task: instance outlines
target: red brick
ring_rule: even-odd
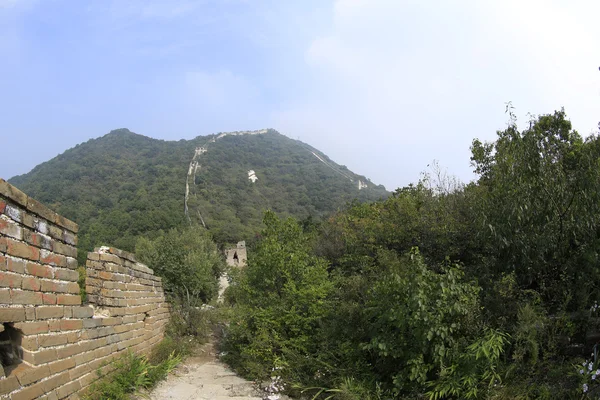
[[[60,282],[48,280],[42,280],[41,283],[41,290],[44,292],[56,292],[65,293],[68,291],[67,288],[67,283],[65,282]]]
[[[75,330],[82,329],[83,327],[83,322],[84,321],[75,319],[73,320],[66,319],[62,319],[60,322],[60,326],[61,330]]]
[[[20,240],[23,238],[23,229],[16,223],[10,220],[4,216],[0,216],[0,234],[1,234]]]
[[[48,250],[42,250],[39,254],[40,260],[40,262],[44,264],[48,264],[61,267],[66,267],[66,260],[65,256],[47,251]]]
[[[26,268],[25,268],[27,273],[38,277],[47,278],[53,278],[53,268],[45,265],[42,265],[34,263],[27,263]]]
[[[7,248],[7,238],[5,237],[0,237],[0,252],[6,252]]]
[[[22,282],[22,278],[20,275],[4,272],[0,272],[0,287],[22,288],[21,287]]]
[[[46,293],[42,293],[42,298],[43,304],[48,305],[52,305],[57,304],[57,296],[56,294]]]
[[[22,282],[22,289],[25,290],[39,291],[41,286],[41,283],[39,279],[35,277],[23,277]]]
[[[66,305],[80,305],[81,303],[81,297],[78,295],[63,294],[59,294],[58,296],[57,294],[57,304]]]
[[[5,251],[10,255],[27,259],[35,261],[39,260],[40,256],[40,252],[38,248],[14,240],[6,237],[7,250]]]
[[[0,214],[3,214],[7,203],[4,201],[0,199]]]
[[[25,230],[23,237],[26,242],[32,245],[37,247],[46,249],[51,251],[52,245],[51,239],[41,234],[33,232],[29,230]]]

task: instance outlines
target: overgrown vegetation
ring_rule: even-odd
[[[437,171],[413,185],[398,190],[388,199],[368,204],[355,202],[323,223],[278,218],[267,213],[262,238],[250,255],[247,268],[237,277],[226,296],[234,311],[223,345],[227,361],[246,377],[265,380],[279,375],[288,392],[310,394],[318,398],[353,399],[575,399],[597,396],[600,366],[595,345],[600,335],[596,314],[599,299],[600,209],[600,139],[596,134],[584,139],[573,130],[563,110],[537,118],[520,131],[509,107],[510,122],[493,143],[473,142],[471,160],[479,180],[465,186]]]

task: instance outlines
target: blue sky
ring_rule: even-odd
[[[564,106],[576,129],[585,135],[596,132],[600,114],[600,28],[597,23],[600,7],[595,1],[511,0],[496,1],[336,0],[263,1],[259,0],[0,0],[0,177],[7,178],[21,174],[77,144],[123,127],[153,138],[176,140],[223,131],[271,128],[315,146],[336,161],[391,189],[416,181],[433,160],[466,182],[473,178],[469,164],[469,146],[473,138],[492,140],[496,130],[505,127],[504,103],[511,100],[523,124],[531,114],[547,113]]]

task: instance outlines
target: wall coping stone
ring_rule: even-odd
[[[53,223],[74,233],[77,233],[79,229],[78,225],[74,222],[58,214],[38,201],[32,198],[0,177],[0,194],[15,202],[29,211]]]

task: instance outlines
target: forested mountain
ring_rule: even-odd
[[[333,162],[317,150],[299,141],[290,139],[273,130],[224,133],[198,137],[192,140],[166,141],[149,138],[120,128],[100,138],[87,141],[36,167],[29,173],[11,178],[10,182],[63,215],[80,224],[80,251],[101,244],[113,245],[126,250],[133,250],[138,236],[143,235],[151,238],[168,229],[189,224],[202,224],[209,228],[218,243],[252,239],[260,229],[264,210],[271,209],[280,214],[301,218],[318,218],[335,210],[352,200],[374,200],[388,196],[385,189]]]

